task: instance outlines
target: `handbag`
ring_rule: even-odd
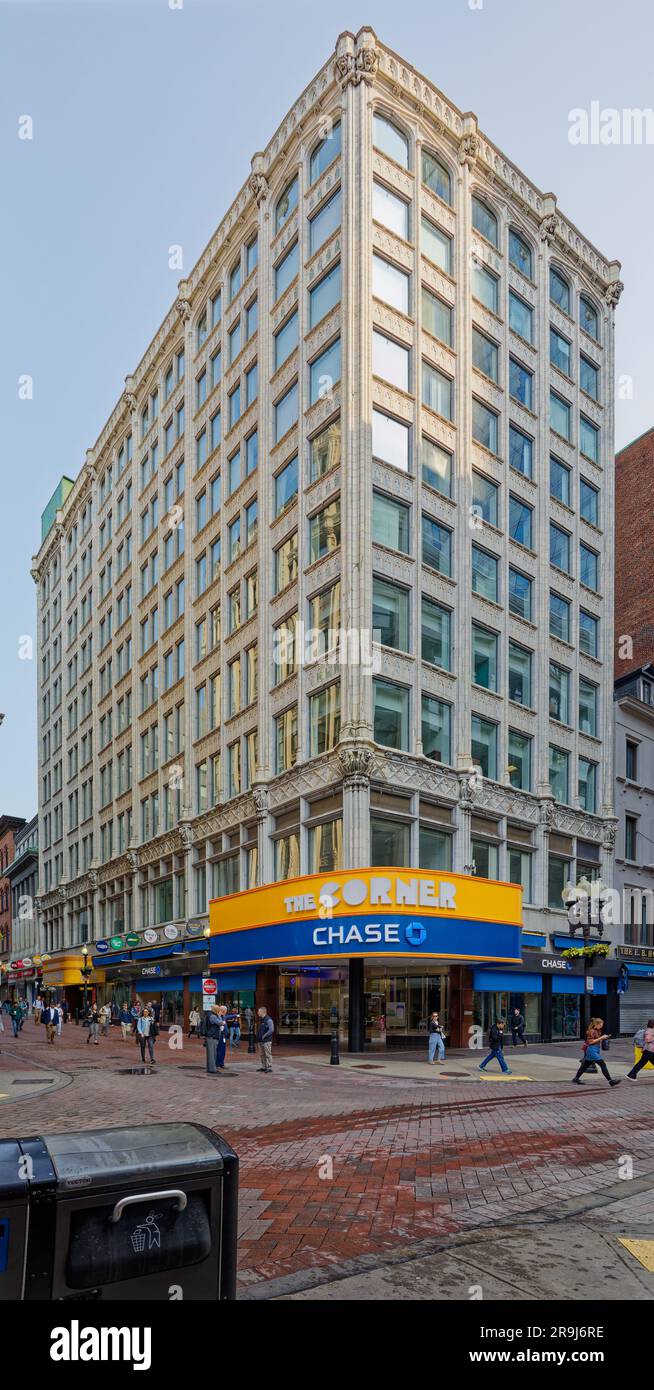
[[[601,1041],[601,1048],[602,1052],[608,1052],[610,1049],[610,1041],[607,1037]]]

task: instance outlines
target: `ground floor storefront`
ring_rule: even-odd
[[[328,1043],[334,1032],[351,1052],[418,1046],[427,1038],[430,1015],[436,1011],[453,1047],[467,1046],[474,1023],[473,972],[475,962],[520,965],[521,888],[460,875],[435,876],[426,871],[385,869],[334,873],[328,880],[317,874],[231,895],[210,903],[210,968],[222,997],[229,992],[234,971],[247,973],[256,1006],[264,1005],[274,1020],[278,1037],[304,1045]]]

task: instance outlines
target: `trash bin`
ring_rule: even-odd
[[[0,1299],[29,1300],[101,1299],[106,1300],[230,1300],[235,1298],[238,1176],[238,1159],[228,1144],[205,1126],[188,1123],[165,1123],[0,1141]]]

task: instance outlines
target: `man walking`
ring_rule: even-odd
[[[260,1007],[257,1011],[260,1022],[257,1033],[257,1037],[262,1065],[258,1070],[265,1073],[272,1073],[272,1041],[274,1034],[274,1024],[265,1007]]]
[[[88,1018],[88,1023],[87,1046],[93,1039],[94,1045],[99,1045],[99,1014],[96,1006],[92,1005],[89,1011]]]
[[[59,1018],[59,1012],[57,1006],[51,1003],[42,1010],[41,1017],[41,1021],[45,1024],[46,1040],[49,1043],[54,1044]]]
[[[506,1074],[511,1074],[503,1055],[505,1021],[501,1019],[492,1025],[489,1031],[489,1046],[490,1050],[487,1056],[479,1066],[479,1070],[483,1071],[491,1060],[496,1059],[499,1063],[502,1072]]]
[[[12,1022],[14,1039],[19,1036],[22,1020],[22,1012],[18,1003],[16,1001],[11,1007],[10,1014]]]
[[[524,1017],[518,1008],[514,1008],[510,1021],[513,1045],[516,1048],[518,1037],[525,1047],[527,1047],[527,1042],[525,1036],[525,1021]]]
[[[646,1027],[642,1032],[643,1034],[640,1044],[642,1051],[640,1059],[627,1074],[627,1079],[635,1081],[642,1068],[646,1066],[648,1062],[654,1065],[654,1019],[648,1019]]]

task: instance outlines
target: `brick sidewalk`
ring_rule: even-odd
[[[311,1064],[277,1048],[272,1077],[257,1072],[258,1062],[242,1044],[223,1077],[206,1076],[204,1052],[198,1040],[185,1040],[181,1052],[168,1048],[163,1034],[157,1045],[157,1071],[149,1076],[124,1074],[140,1060],[133,1040],[123,1043],[115,1030],[97,1046],[86,1046],[86,1032],[69,1024],[53,1047],[30,1020],[17,1041],[6,1034],[0,1039],[0,1074],[22,1065],[54,1067],[70,1078],[63,1090],[0,1105],[1,1136],[173,1119],[205,1123],[228,1138],[241,1158],[240,1280],[242,1288],[299,1271],[334,1266],[361,1254],[383,1255],[418,1239],[486,1227],[536,1211],[545,1214],[565,1199],[610,1188],[620,1176],[619,1160],[630,1155],[635,1179],[654,1171],[651,1140],[654,1105],[654,1083],[643,1080],[611,1091],[600,1078],[577,1090],[568,1083],[520,1083],[491,1089],[486,1081],[436,1081],[429,1070],[424,1080]],[[624,1074],[625,1064],[614,1060],[616,1075]]]

